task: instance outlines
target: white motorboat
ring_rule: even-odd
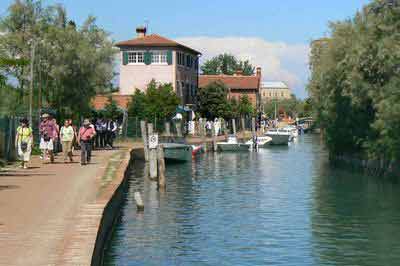
[[[292,125],[287,125],[289,126],[284,127],[284,129],[288,129],[292,134],[293,138],[297,138],[298,136],[298,130],[296,126]]]
[[[293,136],[290,130],[282,128],[278,129],[271,129],[266,132],[265,135],[273,139],[269,142],[273,145],[288,145],[288,144],[293,138]]]
[[[251,145],[252,144],[243,143],[239,143],[237,140],[236,136],[232,135],[229,135],[227,141],[225,142],[217,142],[217,149],[220,151],[248,151]]]
[[[272,138],[268,136],[261,136],[256,138],[257,140],[257,146],[260,148],[266,147],[266,146],[270,145],[270,144],[272,140]],[[254,143],[253,144],[253,139],[250,139],[250,140],[246,142],[246,144],[253,145]]]

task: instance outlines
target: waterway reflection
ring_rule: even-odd
[[[327,165],[327,154],[318,137],[304,136],[289,147],[275,147],[257,152],[208,154],[189,164],[167,166],[167,192],[158,194],[154,183],[143,177],[143,164],[136,161],[120,222],[116,228],[110,247],[106,252],[105,265],[400,265],[400,242],[398,235],[400,228],[399,185],[382,182],[344,171],[334,170]],[[133,197],[134,191],[141,191],[145,202],[145,213],[137,213]]]

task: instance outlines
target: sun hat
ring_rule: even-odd
[[[49,114],[47,113],[43,113],[42,116],[42,118],[48,118],[49,116]]]
[[[90,123],[89,119],[84,119],[83,124],[84,125],[89,125]]]

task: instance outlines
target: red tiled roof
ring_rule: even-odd
[[[92,99],[92,104],[94,108],[94,109],[99,110],[104,108],[109,102],[109,96],[111,95],[96,95],[95,98]],[[112,94],[111,96],[113,100],[115,100],[120,108],[127,109],[132,96],[130,95],[126,95]]]
[[[120,47],[173,47],[178,47],[183,49],[188,50],[196,54],[201,54],[201,53],[191,48],[166,38],[156,34],[150,34],[152,35],[147,35],[143,37],[140,37],[133,39],[116,43],[115,46]]]
[[[206,87],[209,84],[213,82],[220,81],[225,84],[225,86],[231,89],[259,89],[260,83],[260,77],[258,76],[247,76],[241,75],[237,76],[229,75],[200,75],[199,78],[199,87],[202,88]]]

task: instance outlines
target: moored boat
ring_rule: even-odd
[[[265,135],[271,138],[272,140],[269,142],[273,145],[288,145],[289,142],[293,137],[290,131],[286,129],[280,128],[282,129],[271,129],[267,131]]]
[[[191,161],[192,155],[192,147],[189,145],[177,143],[163,143],[164,153],[164,157],[166,161],[178,162],[182,162]]]
[[[232,135],[229,135],[227,141],[225,142],[217,142],[217,149],[220,151],[248,151],[251,145],[252,144],[243,143],[239,143],[237,140],[236,136]]]
[[[256,138],[257,140],[257,144],[258,148],[262,148],[266,147],[271,144],[272,138],[268,136],[261,136]],[[246,142],[246,144],[253,145],[254,143],[253,144],[253,139],[250,139],[250,140]]]

